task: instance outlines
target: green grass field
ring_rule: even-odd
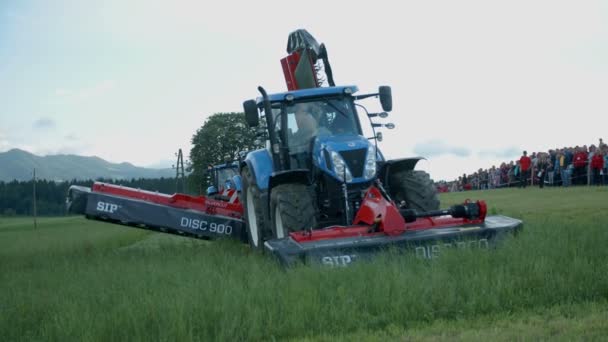
[[[172,341],[209,340],[373,340],[603,340],[608,334],[608,188],[535,189],[529,188],[446,194],[441,197],[444,207],[467,198],[487,200],[490,212],[521,218],[525,224],[524,233],[507,241],[497,250],[448,250],[438,259],[430,261],[387,253],[370,263],[362,263],[343,269],[299,267],[285,271],[269,258],[233,241],[206,242],[71,217],[39,219],[35,230],[31,218],[0,218],[0,339],[4,341],[25,340],[126,340],[133,341],[168,340]]]

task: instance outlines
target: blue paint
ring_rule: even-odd
[[[312,88],[293,91],[273,94],[268,95],[270,102],[280,102],[285,101],[286,95],[292,95],[295,101],[301,99],[326,97],[331,96],[343,95],[346,88],[351,88],[351,95],[358,91],[357,86],[352,86],[325,87],[319,88]],[[255,100],[259,107],[263,106],[263,97],[259,97]]]
[[[212,195],[217,194],[217,191],[218,192],[216,187],[212,185],[208,187],[206,192],[207,196],[211,196]]]
[[[242,189],[242,184],[240,175],[235,175],[237,176],[233,176],[232,181],[233,181],[237,191],[240,192]]]
[[[333,165],[327,165],[324,155],[324,150],[329,153],[334,152],[338,153],[344,151],[367,149],[371,146],[373,146],[368,139],[359,135],[349,134],[342,134],[344,135],[322,136],[318,136],[315,141],[312,154],[313,158],[313,164],[334,178],[339,182],[341,178],[333,171]],[[348,183],[359,183],[368,181],[370,180],[363,177],[355,177]],[[367,158],[367,152],[366,155],[363,161]]]
[[[251,167],[259,189],[263,191],[268,189],[268,185],[270,176],[273,172],[273,165],[271,156],[268,150],[264,149],[253,151],[248,153],[245,159],[246,164]]]

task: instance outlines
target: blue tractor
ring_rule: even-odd
[[[357,214],[366,191],[373,186],[379,188],[401,208],[410,208],[424,212],[439,209],[439,203],[433,182],[426,172],[413,170],[420,158],[386,160],[378,148],[377,141],[381,140],[381,134],[374,129],[384,126],[392,128],[392,124],[373,123],[371,117],[385,118],[392,109],[391,87],[381,86],[377,93],[359,95],[357,86],[335,86],[324,44],[319,45],[305,30],[297,30],[290,35],[287,52],[291,54],[281,61],[289,91],[270,95],[261,87],[257,88],[262,95],[255,100],[244,101],[243,106],[249,127],[258,127],[258,134],[266,140],[266,148],[248,152],[240,162],[242,189],[241,197],[250,245],[255,248],[261,248],[266,240],[285,238],[291,232],[319,229],[336,225],[349,226]],[[370,113],[356,101],[378,96],[384,112]],[[320,87],[316,64],[322,60],[330,87]],[[368,116],[374,137],[364,137],[360,115]]]
[[[257,88],[262,95],[255,100],[244,101],[243,107],[249,127],[258,127],[258,133],[266,139],[266,148],[248,152],[240,163],[240,172],[242,180],[242,201],[250,246],[260,249],[266,240],[284,238],[291,232],[317,229],[338,225],[349,226],[356,215],[366,191],[372,186],[378,187],[401,208],[410,208],[425,212],[438,209],[439,203],[433,182],[425,171],[413,170],[420,158],[386,160],[377,146],[382,134],[374,129],[381,127],[394,128],[392,124],[373,123],[371,118],[378,117],[385,118],[392,109],[391,87],[381,86],[377,93],[359,95],[357,86],[335,86],[327,58],[325,46],[318,44],[305,30],[297,30],[290,35],[288,47],[289,56],[281,60],[289,91],[270,95],[261,87]],[[378,96],[384,112],[370,113],[356,101]],[[322,59],[330,86],[320,88],[315,66]],[[364,137],[360,115],[369,118],[374,137]]]

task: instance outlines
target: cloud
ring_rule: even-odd
[[[522,153],[522,149],[514,146],[512,146],[502,149],[494,149],[482,150],[478,152],[478,156],[482,158],[507,158],[505,159],[513,158],[518,156]]]
[[[83,152],[83,148],[79,146],[60,146],[55,149],[47,152],[49,154],[73,154],[77,155],[82,153]]]
[[[54,93],[57,97],[70,100],[81,101],[87,100],[101,96],[107,93],[115,88],[116,83],[111,80],[105,80],[92,85],[76,89],[63,88],[63,87],[55,89]]]
[[[471,153],[470,149],[460,146],[451,146],[441,141],[436,140],[432,140],[422,143],[416,144],[414,147],[414,152],[418,155],[425,157],[434,157],[443,155],[447,155],[451,154],[460,157],[468,157]]]
[[[33,123],[33,128],[38,129],[46,129],[55,127],[55,125],[56,125],[54,120],[50,118],[45,117],[37,120]]]
[[[72,141],[78,141],[79,139],[79,138],[76,134],[72,133],[71,133],[64,136],[65,140]]]
[[[158,161],[158,162],[150,164],[144,165],[144,167],[151,168],[159,169],[168,168],[172,168],[176,162],[177,161],[173,160],[162,159]]]
[[[71,144],[67,145],[61,144],[57,144],[43,145],[40,144],[36,145],[24,145],[19,148],[30,152],[37,155],[42,156],[62,154],[69,154],[82,155],[91,146],[80,144]]]

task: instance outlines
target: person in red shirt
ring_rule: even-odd
[[[602,177],[601,172],[604,167],[604,154],[602,150],[598,149],[593,156],[591,162],[591,168],[592,174],[593,184],[597,185],[601,185],[601,181]]]
[[[530,174],[531,159],[527,155],[527,151],[523,151],[523,155],[520,159],[520,182],[519,187],[526,187]]]
[[[586,184],[586,168],[588,161],[588,156],[586,147],[581,147],[583,148],[578,149],[573,158],[574,174],[574,184],[580,184],[578,185]]]

